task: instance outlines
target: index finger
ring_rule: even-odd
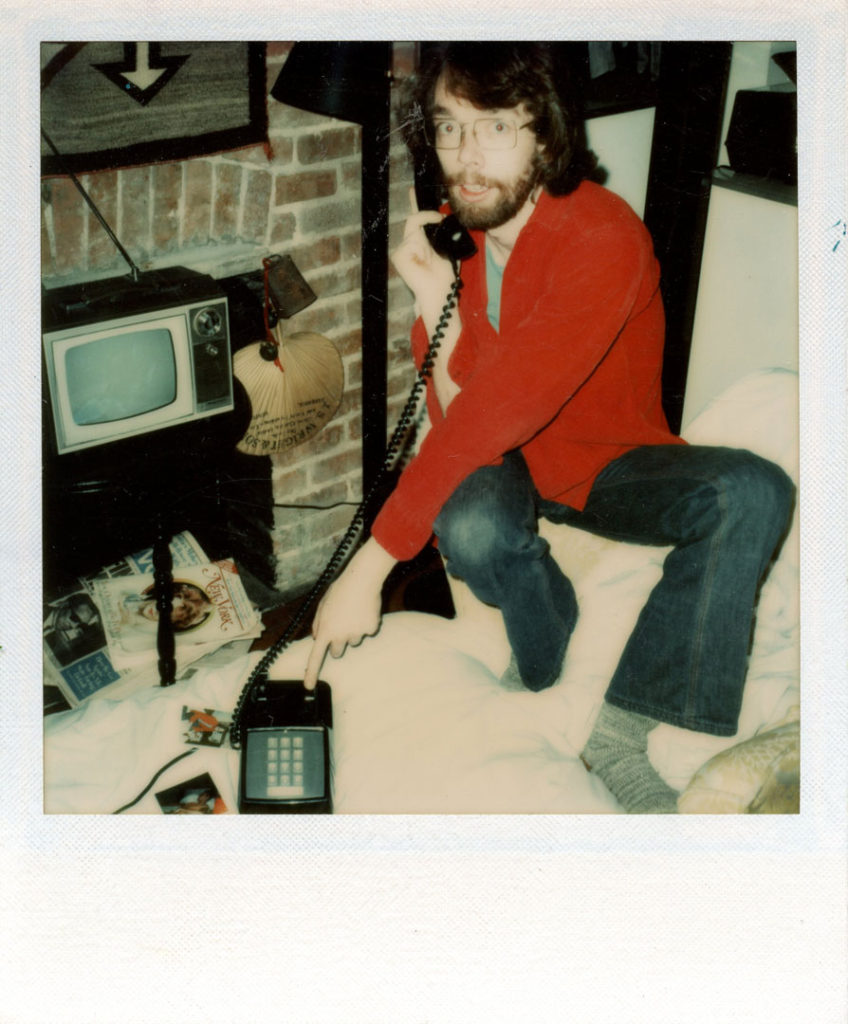
[[[304,687],[309,690],[315,690],[317,683],[319,674],[322,666],[329,646],[329,642],[319,635],[314,639],[304,674]]]
[[[417,213],[419,209],[418,205],[417,196],[416,190],[414,186],[409,187],[410,209],[411,214]]]
[[[444,219],[444,215],[437,211],[431,210],[416,211],[408,217],[405,223],[404,230],[404,238],[405,240],[416,235],[424,225],[431,224],[438,224]]]

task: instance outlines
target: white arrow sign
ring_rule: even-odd
[[[163,57],[160,53],[160,44],[146,42],[124,43],[124,60],[94,65],[127,95],[142,105],[146,105],[176,73],[187,59],[189,55]]]
[[[165,67],[151,68],[149,60],[149,42],[136,42],[135,46],[136,54],[136,70],[123,72],[123,76],[143,92],[155,83],[167,69]]]

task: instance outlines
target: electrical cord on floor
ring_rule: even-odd
[[[333,503],[324,505],[312,504],[272,502],[272,507],[286,509],[296,509],[321,511],[332,510],[344,506],[357,508],[360,503],[354,500],[343,500]]]
[[[133,800],[112,813],[115,814],[120,814],[137,804],[150,790],[156,782],[168,769],[181,760],[197,752],[196,748],[187,751],[174,758],[157,771],[148,784]]]
[[[271,502],[271,507],[281,509],[327,511],[335,509],[343,506],[357,508],[360,503],[355,500],[343,500],[332,503],[326,504]],[[227,498],[227,505],[261,509],[266,509],[268,505],[262,502],[253,502],[240,499]]]

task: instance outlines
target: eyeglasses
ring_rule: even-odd
[[[480,118],[463,125],[453,119],[436,119],[428,127],[427,133],[428,141],[438,150],[454,150],[460,148],[466,128],[470,126],[476,143],[484,150],[510,150],[516,146],[518,131],[533,125],[533,121],[517,126],[499,118]]]

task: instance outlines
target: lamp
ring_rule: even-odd
[[[295,42],[270,94],[278,101],[323,115],[357,123],[388,127],[389,99],[389,68],[390,42],[325,42]]]
[[[363,414],[362,438],[363,492],[368,493],[380,473],[386,444],[386,397],[388,253],[388,178],[390,119],[390,42],[326,42],[296,42],[270,92],[273,98],[285,104],[362,125],[362,154],[361,222],[362,226],[362,392]]]

